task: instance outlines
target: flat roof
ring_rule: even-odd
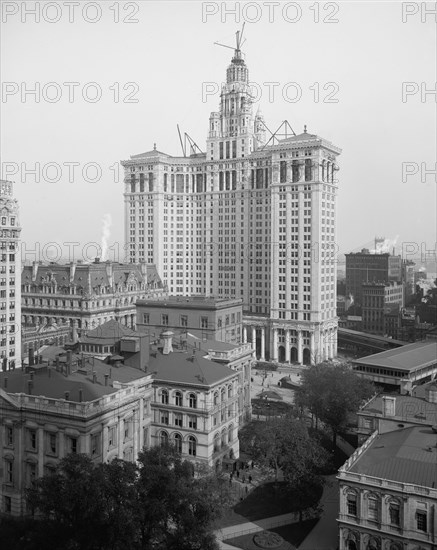
[[[360,415],[369,415],[383,417],[383,397],[395,397],[395,412],[394,416],[385,416],[388,420],[392,419],[398,421],[407,421],[421,423],[427,423],[433,425],[437,425],[437,403],[430,402],[425,399],[426,387],[420,386],[420,391],[414,391],[415,395],[408,395],[392,394],[388,393],[380,394],[366,404],[358,413]]]
[[[377,367],[390,368],[398,370],[411,371],[435,364],[437,364],[437,342],[426,341],[424,342],[418,342],[378,353],[359,359],[352,361],[353,364],[358,365],[373,366]]]
[[[429,427],[410,427],[378,435],[369,446],[346,470],[352,472],[388,480],[428,487],[437,487],[437,434]]]
[[[153,308],[172,308],[195,309],[222,309],[228,307],[242,306],[242,299],[238,298],[217,298],[202,296],[177,296],[173,297],[165,298],[161,300],[153,300],[143,299],[137,300],[136,305],[145,306]]]

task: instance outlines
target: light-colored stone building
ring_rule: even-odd
[[[8,181],[0,180],[0,370],[21,364],[21,329],[20,324],[21,312],[21,290],[20,286],[21,260],[19,246],[21,229],[20,225],[18,201],[13,197],[13,183]]]
[[[305,130],[297,136],[285,120],[274,135],[266,140],[266,127],[260,111],[253,112],[248,70],[238,43],[221,91],[219,111],[211,113],[205,153],[192,144],[184,156],[172,156],[155,148],[124,161],[125,236],[129,259],[132,263],[145,261],[154,263],[171,295],[199,295],[237,298],[242,299],[247,340],[252,342],[258,358],[284,362],[315,363],[335,357],[337,350],[336,279],[336,242],[337,158],[341,150],[326,139]]]
[[[437,433],[430,427],[405,427],[381,435],[376,431],[349,459],[340,470],[337,478],[339,482],[340,500],[338,521],[339,527],[339,550],[435,550],[437,543],[437,450],[436,443]]]
[[[40,477],[54,468],[57,462],[69,453],[87,453],[97,462],[104,462],[116,457],[131,461],[135,460],[143,446],[150,447],[151,404],[153,396],[151,375],[137,369],[126,366],[113,368],[93,358],[87,358],[73,361],[70,353],[67,360],[50,367],[45,363],[22,369],[11,370],[0,373],[0,451],[2,482],[0,486],[1,512],[14,515],[26,514],[25,490],[36,477]]]

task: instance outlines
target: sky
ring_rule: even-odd
[[[233,52],[213,42],[234,46],[236,32],[245,22],[243,50],[257,102],[272,132],[286,119],[297,134],[306,129],[340,146],[338,181],[337,239],[340,252],[359,250],[378,236],[396,241],[397,251],[408,257],[436,249],[436,175],[425,172],[436,168],[436,99],[431,92],[436,86],[436,16],[425,12],[434,4],[407,2],[173,2],[159,1],[117,2],[109,1],[95,2],[2,2],[1,65],[1,177],[15,182],[14,191],[20,205],[24,259],[68,258],[73,250],[77,258],[89,259],[98,254],[92,243],[101,243],[103,232],[108,237],[110,258],[123,249],[123,174],[119,161],[154,148],[172,155],[181,155],[177,123],[204,151],[210,111],[218,111],[220,87]]]

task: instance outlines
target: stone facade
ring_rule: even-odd
[[[223,86],[219,111],[211,113],[205,154],[192,149],[190,156],[172,156],[155,149],[121,162],[125,172],[125,237],[130,262],[146,261],[155,263],[171,295],[198,295],[242,298],[247,341],[251,341],[259,358],[285,362],[313,363],[333,358],[337,352],[336,279],[335,236],[338,157],[341,150],[322,137],[306,132],[296,135],[286,122],[267,142],[264,120],[259,110],[254,114],[251,100],[248,70],[238,46],[226,73],[226,82]]]
[[[18,201],[13,196],[13,183],[8,181],[0,180],[0,368],[4,369],[21,364],[21,330],[20,326],[21,292],[19,281],[21,270],[21,258],[19,249],[21,228],[20,226]]]

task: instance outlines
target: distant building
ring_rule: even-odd
[[[21,292],[19,281],[21,270],[21,258],[19,250],[21,228],[20,226],[18,201],[13,196],[13,183],[8,181],[0,180],[0,369],[10,368],[21,364],[21,332],[20,328]]]
[[[362,331],[383,335],[388,333],[385,331],[386,325],[385,314],[392,315],[392,306],[397,305],[399,314],[399,307],[403,307],[404,293],[403,286],[395,282],[389,283],[362,283]]]
[[[406,345],[378,353],[352,361],[353,370],[360,376],[368,379],[376,383],[396,389],[403,393],[411,392],[414,385],[430,381],[437,373],[437,342],[429,341],[425,341]]]
[[[115,319],[125,325],[134,328],[136,311],[135,304],[138,299],[158,299],[167,295],[154,265],[142,264],[123,264],[111,262],[101,262],[97,259],[91,264],[76,262],[64,265],[54,263],[46,264],[34,262],[32,266],[24,266],[21,277],[22,299],[22,320],[24,325],[33,324],[58,324],[69,323],[71,327],[76,327],[79,334],[84,330],[91,329],[111,319]]]
[[[437,502],[437,461],[436,432],[428,426],[414,426],[397,429],[386,433],[375,432],[348,460],[340,470],[338,475],[340,500],[338,521],[339,529],[339,550],[435,550],[437,543],[436,514]]]
[[[370,253],[368,249],[364,249],[358,253],[350,253],[345,255],[346,259],[346,295],[352,294],[354,300],[357,305],[362,305],[363,295],[363,283],[387,283],[394,281],[401,283],[402,277],[402,263],[401,256],[393,256],[387,253]]]
[[[151,423],[152,377],[143,371],[122,365],[115,369],[94,358],[74,359],[70,352],[67,360],[56,360],[56,366],[49,366],[47,362],[23,369],[10,370],[0,373],[0,449],[2,480],[0,487],[1,511],[8,514],[19,515],[27,513],[24,494],[34,479],[52,471],[61,458],[70,453],[87,453],[95,462],[102,463],[116,457],[133,462],[144,445],[149,448],[151,440],[150,427]]]
[[[41,325],[37,322],[36,324],[23,326],[21,331],[22,335],[22,357],[23,359],[29,356],[30,350],[33,350],[33,354],[37,353],[37,352],[40,347],[52,344],[62,346],[68,341],[70,341],[72,336],[72,330],[69,323],[60,324],[52,323],[54,324]]]
[[[415,293],[415,270],[414,272],[415,264],[412,260],[402,260],[402,267],[401,265],[402,273],[402,279],[404,286],[404,304],[407,305]]]

